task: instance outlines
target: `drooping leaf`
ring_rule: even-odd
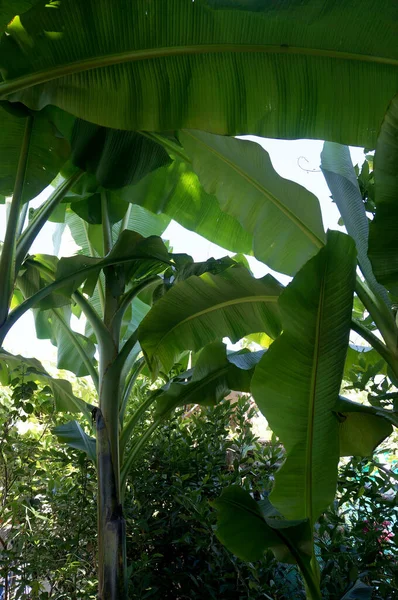
[[[75,420],[73,420],[53,428],[52,431],[57,437],[59,441],[66,444],[71,447],[84,452],[95,464],[96,462],[96,439],[86,434],[79,423]]]
[[[56,135],[56,128],[48,119],[45,113],[34,113],[34,119],[28,159],[22,200],[25,202],[37,196],[54,178],[68,157],[70,150],[69,145],[66,140]],[[0,106],[0,194],[7,196],[12,196],[25,127],[26,118],[15,116]]]
[[[34,309],[36,332],[38,339],[49,339],[57,349],[57,368],[68,370],[79,376],[85,376],[90,374],[90,365],[95,366],[96,362],[95,357],[96,348],[93,342],[86,337],[72,329],[70,323],[72,312],[71,307],[65,304],[73,302],[71,298],[67,299],[64,295],[55,293],[44,299],[38,307]],[[28,260],[25,264],[22,275],[17,278],[17,285],[24,298],[28,298],[52,281],[57,268],[58,261],[57,257],[46,255],[36,255],[34,260]],[[40,266],[46,267],[53,277],[48,280],[42,277],[40,271]]]
[[[205,345],[225,336],[235,342],[247,334],[264,328],[274,338],[280,333],[280,325],[277,301],[283,287],[272,277],[268,275],[262,279],[254,279],[243,266],[235,266],[218,275],[206,273],[199,277],[193,276],[177,284],[154,305],[139,327],[139,340],[152,371],[156,373],[161,367],[167,372],[181,352],[188,349],[198,350]]]
[[[344,595],[340,600],[371,600],[373,589],[373,587],[369,586],[362,582],[363,581],[358,580]]]
[[[62,111],[57,111],[54,116],[54,120],[57,126],[70,142],[71,146],[71,163],[94,176],[97,185],[107,189],[117,189],[137,182],[150,172],[171,162],[169,155],[162,146],[142,133],[102,127],[81,119],[77,119]]]
[[[391,102],[382,124],[377,142],[374,163],[375,196],[376,210],[375,216],[370,225],[369,250],[369,255],[376,278],[394,294],[398,294],[398,94]]]
[[[157,236],[161,236],[169,225],[171,218],[164,214],[156,214],[137,204],[130,204],[128,209],[129,213],[126,225],[126,229],[138,233],[144,237]],[[120,232],[121,223],[116,223],[113,228],[113,236],[116,240]]]
[[[378,445],[393,432],[393,428],[389,417],[394,418],[394,414],[388,415],[388,411],[370,406],[359,404],[339,396],[335,409],[339,419],[340,456],[371,456]]]
[[[63,289],[65,293],[72,293],[87,279],[89,274],[93,273],[98,275],[101,269],[112,264],[120,264],[122,269],[122,278],[125,284],[132,275],[138,278],[151,273],[164,269],[164,265],[170,262],[169,255],[161,238],[154,236],[147,238],[125,229],[120,236],[112,250],[105,258],[98,258],[91,256],[76,255],[68,258],[62,258],[59,262],[55,279],[60,280],[74,275],[73,279],[69,280]]]
[[[206,405],[213,405],[227,396],[232,390],[236,391],[249,392],[251,379],[255,367],[265,351],[254,352],[242,351],[227,355],[225,343],[215,342],[205,347],[200,353],[191,373],[182,374],[164,386],[163,391],[158,395],[157,400],[156,416],[165,416],[178,406],[193,404]]]
[[[206,193],[189,164],[176,158],[170,166],[161,168],[147,176],[136,185],[127,187],[117,192],[122,199],[138,204],[156,214],[163,213],[169,216],[187,229],[193,231],[224,248],[251,255],[252,249],[252,236],[246,232],[235,218],[222,211],[216,198]]]
[[[332,142],[325,142],[321,155],[321,168],[338,209],[343,219],[347,232],[354,240],[356,244],[360,268],[367,282],[373,293],[383,300],[388,307],[391,303],[384,287],[378,283],[374,275],[368,255],[369,221],[365,209],[358,182],[351,159],[349,148]]]
[[[309,520],[289,521],[273,518],[268,516],[270,505],[265,507],[253,499],[247,491],[236,485],[225,488],[219,498],[212,502],[212,506],[217,509],[217,527],[216,534],[220,541],[232,552],[244,561],[254,561],[262,559],[267,548],[271,549],[279,561],[309,566],[312,550],[312,535]]]
[[[79,377],[89,375],[90,371],[84,361],[88,359],[91,364],[95,367],[97,362],[95,358],[96,348],[93,342],[87,337],[73,330],[70,325],[71,311],[69,307],[64,307],[43,311],[39,311],[35,313],[36,333],[39,339],[50,339],[53,345],[57,347],[57,368],[70,371]]]
[[[319,203],[316,197],[303,187],[278,175],[274,169],[267,152],[256,143],[244,140],[213,135],[196,131],[181,131],[180,139],[192,161],[193,167],[206,191],[217,197],[223,211],[237,219],[245,231],[249,232],[253,239],[253,254],[276,271],[292,275],[310,258],[316,254],[325,242],[325,236]]]
[[[0,93],[35,108],[53,104],[81,118],[109,127],[139,131],[171,131],[183,128],[196,129],[231,135],[249,133],[272,137],[329,139],[372,148],[387,105],[397,88],[397,24],[394,3],[384,1],[376,6],[373,0],[335,1],[327,9],[316,0],[302,2],[281,0],[265,4],[263,12],[239,10],[215,10],[199,0],[154,0],[148,5],[147,0],[84,0],[61,0],[57,2],[44,2],[13,21],[1,43],[0,64],[5,83],[0,86]]]
[[[0,354],[0,364],[5,368],[14,373],[22,368],[24,373],[24,379],[39,382],[50,387],[52,391],[54,398],[56,410],[62,412],[82,412],[89,421],[91,418],[91,410],[93,407],[74,395],[70,381],[51,377],[44,368],[39,361],[33,358],[28,358],[18,355],[15,356],[1,349]]]
[[[73,202],[70,203],[70,209],[78,215],[82,219],[92,225],[98,225],[102,224],[102,216],[101,193],[99,192],[93,194],[90,196],[79,199],[75,197]],[[129,205],[125,202],[117,197],[113,194],[107,192],[107,211],[109,220],[112,225],[122,220],[125,215]]]
[[[273,431],[279,436],[287,451],[286,462],[276,476],[272,500],[275,505],[286,518],[309,518],[313,523],[333,499],[335,493],[339,452],[338,421],[333,412],[340,387],[349,337],[355,276],[356,256],[354,241],[344,234],[330,230],[327,237],[327,245],[301,269],[280,297],[279,303],[282,319],[283,333],[271,346],[258,365],[252,380],[252,393],[260,409],[266,417]]]

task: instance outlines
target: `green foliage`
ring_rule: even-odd
[[[302,268],[280,297],[280,306],[284,330],[282,335],[273,343],[258,365],[252,383],[252,392],[260,409],[269,421],[271,427],[287,449],[287,460],[276,479],[276,485],[271,500],[286,519],[309,519],[313,524],[318,516],[333,500],[335,492],[337,467],[339,456],[339,437],[338,422],[334,412],[341,382],[350,326],[352,294],[355,274],[355,249],[351,238],[337,232],[329,232],[327,245]]]
[[[396,455],[396,446],[385,446],[379,452],[382,458],[395,453],[395,459],[392,463],[379,466],[380,460],[352,458],[343,465],[340,471],[337,498],[332,508],[322,516],[317,527],[317,545],[322,568],[322,581],[325,600],[331,600],[342,595],[349,580],[354,584],[359,575],[363,582],[373,587],[372,600],[396,600],[398,588],[396,554],[396,540],[398,532],[397,517],[398,482]]]
[[[10,23],[1,44],[0,65],[6,81],[0,85],[0,94],[13,101],[19,100],[35,110],[52,104],[84,119],[103,126],[136,131],[173,131],[180,128],[205,130],[224,135],[248,133],[272,137],[330,139],[337,142],[373,147],[386,107],[396,91],[396,24],[394,6],[386,0],[376,7],[373,0],[335,1],[326,11],[314,0],[302,4],[294,0],[258,3],[261,10],[241,10],[242,3],[229,3],[231,10],[215,10],[216,2],[176,0],[154,0],[149,9],[146,0],[131,3],[127,0],[63,0],[55,4],[42,2]]]
[[[1,550],[0,555],[0,579],[3,586],[8,582],[8,597],[18,600],[53,598],[59,600],[66,598],[89,600],[96,597],[95,554],[95,510],[96,476],[93,466],[82,454],[55,443],[50,431],[55,418],[53,399],[48,388],[42,388],[23,378],[14,379],[9,393],[1,388],[0,417],[0,440],[1,448],[0,481],[1,498],[0,519]]]
[[[325,242],[325,237],[319,203],[316,197],[303,187],[279,176],[273,168],[268,153],[257,144],[245,140],[211,135],[203,132],[183,131],[180,135],[180,140],[191,159],[193,167],[206,191],[216,196],[223,211],[237,219],[245,230],[252,235],[253,252],[255,256],[276,271],[294,275],[303,264],[318,252]]]

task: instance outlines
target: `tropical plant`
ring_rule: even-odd
[[[397,54],[394,10],[388,2],[376,10],[373,2],[335,2],[326,9],[313,0],[306,3],[221,0],[116,1],[112,0],[3,1],[0,14],[4,32],[0,45],[2,130],[0,136],[0,198],[12,194],[0,262],[0,344],[16,321],[28,310],[33,308],[38,338],[49,338],[58,347],[58,366],[81,376],[90,375],[99,396],[95,406],[75,396],[68,381],[51,378],[37,360],[19,358],[1,350],[1,377],[6,382],[23,362],[26,381],[48,383],[58,410],[81,412],[95,427],[96,440],[76,421],[57,427],[58,436],[96,460],[98,480],[99,599],[126,598],[125,524],[123,502],[127,473],[154,430],[180,405],[218,402],[230,389],[249,391],[254,367],[253,396],[287,449],[287,459],[276,480],[274,502],[287,521],[280,519],[270,504],[259,506],[243,488],[230,487],[217,502],[221,516],[219,535],[239,554],[258,557],[269,546],[280,560],[298,562],[311,599],[319,598],[319,571],[312,543],[312,529],[320,513],[334,500],[339,454],[368,454],[390,431],[397,416],[383,408],[353,403],[339,396],[351,327],[363,337],[385,361],[391,381],[398,379],[397,328],[388,292],[395,294],[394,245],[376,230],[393,204],[394,182],[390,167],[396,163],[395,104],[385,111],[396,90]],[[349,233],[324,232],[318,200],[305,189],[278,176],[267,154],[254,143],[218,135],[250,133],[282,137],[313,137],[374,147],[380,125],[375,161],[375,216],[370,235],[370,264],[367,252],[368,224],[362,198],[344,147],[325,146],[323,169]],[[271,276],[256,280],[239,260],[228,259],[196,264],[186,255],[172,255],[160,237],[171,217],[233,251],[253,254],[276,270],[295,277],[286,290]],[[28,255],[32,244],[48,219],[61,223],[58,238],[67,225],[81,250],[73,256]],[[228,352],[220,340],[264,332],[274,342],[267,352]],[[134,414],[125,419],[130,396],[142,369],[149,369],[156,383]],[[383,340],[352,315],[354,289]],[[53,181],[53,191],[26,223],[29,201]],[[139,436],[136,429],[148,406],[157,403],[153,423]],[[72,330],[71,317],[83,314],[87,322],[85,336]],[[248,549],[242,536],[250,527],[253,535]],[[355,277],[357,258],[363,277]]]

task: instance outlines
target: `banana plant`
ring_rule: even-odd
[[[360,333],[388,365],[390,376],[398,380],[397,329],[389,295],[380,283],[394,293],[394,281],[387,260],[391,244],[379,247],[377,228],[393,205],[392,171],[386,157],[395,156],[396,103],[385,111],[396,91],[398,61],[394,9],[387,1],[375,9],[373,1],[335,2],[326,10],[315,0],[302,4],[292,1],[178,0],[112,0],[4,1],[0,9],[1,128],[0,137],[0,200],[12,194],[0,262],[0,346],[17,320],[32,308],[38,337],[49,338],[58,348],[58,366],[91,378],[99,396],[94,407],[75,397],[68,382],[52,378],[37,361],[13,356],[1,349],[0,375],[5,382],[23,362],[30,378],[48,382],[58,410],[82,414],[92,435],[77,420],[62,425],[55,434],[95,459],[98,475],[99,599],[112,600],[127,598],[123,498],[129,467],[152,432],[179,404],[218,402],[232,389],[252,391],[260,407],[287,449],[287,461],[277,476],[272,505],[258,504],[240,488],[227,492],[215,503],[221,515],[219,537],[236,553],[251,560],[270,547],[280,560],[295,561],[302,571],[309,599],[320,598],[318,571],[311,532],[318,515],[333,498],[339,454],[368,453],[391,431],[396,415],[350,403],[339,395],[350,329]],[[307,137],[374,147],[380,126],[374,173],[381,195],[369,242],[371,264],[367,257],[366,214],[350,215],[351,194],[361,209],[351,174],[340,172],[341,162],[324,164],[325,175],[342,213],[349,236],[323,230],[318,200],[304,188],[277,176],[267,153],[254,143],[224,136],[246,133],[288,138]],[[285,290],[272,276],[256,280],[240,262],[228,259],[200,264],[169,251],[160,237],[170,218],[235,252],[252,254],[275,270],[295,277]],[[48,219],[58,223],[57,241],[67,226],[82,251],[73,256],[31,255],[31,246]],[[266,353],[228,353],[222,341],[261,333],[272,343]],[[126,418],[129,399],[142,369],[148,368],[158,384],[134,414]],[[383,339],[352,318],[354,288]],[[30,201],[52,182],[52,192],[27,220]],[[145,412],[156,402],[153,423],[138,436],[137,432]],[[71,326],[72,315],[86,318],[85,334],[77,334]],[[192,370],[186,363],[187,352],[200,352]],[[256,534],[247,549],[246,525]],[[362,277],[355,277],[357,251]]]

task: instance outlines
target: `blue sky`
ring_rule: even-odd
[[[339,216],[337,209],[330,199],[330,194],[322,174],[319,169],[320,158],[323,142],[314,140],[297,140],[291,141],[266,139],[255,137],[247,137],[263,146],[269,153],[274,167],[280,175],[303,185],[317,196],[320,202],[325,229],[341,229],[337,224]],[[36,339],[32,315],[27,313],[16,325],[7,337],[5,347],[11,352],[29,357],[33,356],[43,361],[55,362],[56,350],[49,341]],[[216,245],[211,243],[200,236],[182,228],[179,224],[172,222],[165,232],[163,237],[171,242],[174,252],[186,252],[190,254],[198,261],[213,257],[218,258],[228,254],[225,250]],[[52,234],[54,230],[54,225],[48,222],[35,242],[31,253],[52,253]],[[250,266],[255,276],[260,277],[271,271],[263,264],[257,261],[253,257],[249,257]],[[364,157],[363,150],[359,148],[351,148],[351,155],[354,164],[362,164]],[[5,216],[5,207],[0,205],[0,239],[4,240]],[[44,200],[48,193],[46,190],[33,204],[38,205]],[[62,244],[67,250],[68,254],[73,252],[73,244]],[[288,282],[288,278],[278,275],[279,279],[284,283]]]

